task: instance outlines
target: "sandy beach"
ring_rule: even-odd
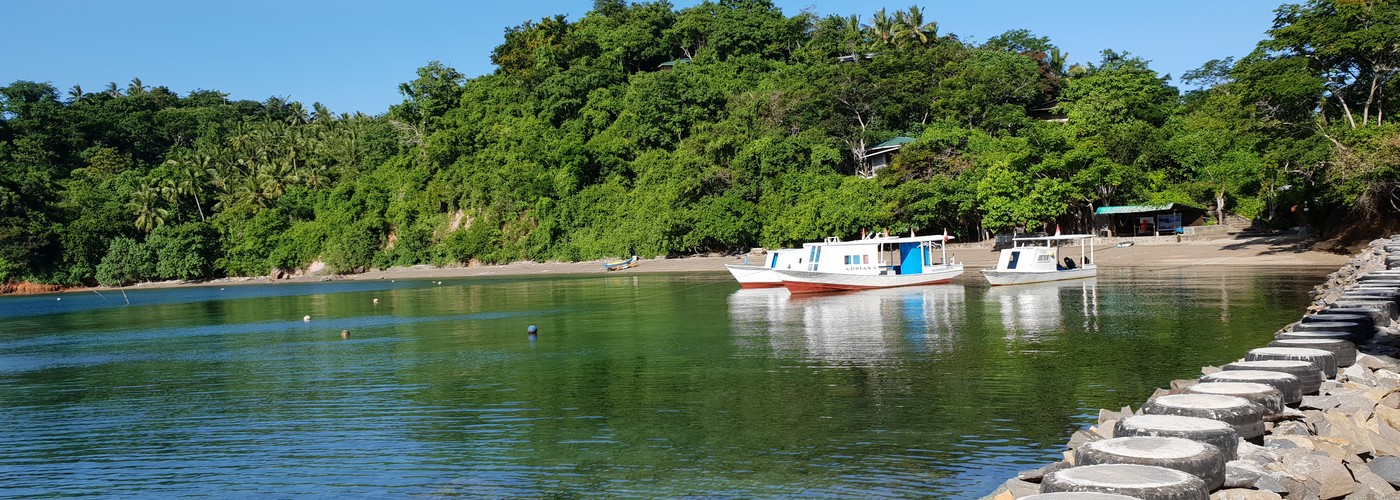
[[[1305,240],[1294,237],[1250,237],[1246,238],[1223,238],[1179,242],[1168,240],[1136,240],[1131,246],[1117,247],[1117,240],[1095,245],[1095,257],[1102,267],[1255,266],[1316,266],[1339,267],[1350,259],[1351,255],[1309,250]],[[481,276],[554,274],[606,274],[599,261],[570,263],[560,262],[520,262],[504,265],[441,268],[428,266],[374,270],[361,274],[336,276],[335,279],[358,280],[451,278]],[[734,256],[696,256],[680,258],[642,258],[636,267],[611,273],[723,272],[725,264],[763,261],[762,254],[752,253]],[[964,263],[968,275],[974,275],[978,269],[994,267],[998,254],[988,242],[969,244],[949,244],[949,254],[958,262]],[[327,278],[323,276],[301,276],[282,281],[314,281]]]
[[[1150,239],[1100,239],[1095,246],[1095,258],[1103,268],[1126,267],[1167,268],[1191,266],[1256,266],[1272,267],[1305,266],[1339,267],[1347,262],[1353,255],[1311,250],[1311,241],[1292,236],[1256,236],[1252,237],[1227,237],[1182,241],[1170,238]],[[695,256],[679,258],[642,258],[636,267],[619,271],[604,271],[602,261],[572,262],[519,262],[503,265],[447,267],[422,266],[400,267],[349,275],[305,274],[275,280],[268,277],[225,278],[201,282],[183,282],[173,281],[140,283],[126,288],[150,288],[228,284],[299,283],[337,280],[444,279],[483,276],[554,275],[585,275],[589,274],[723,272],[725,264],[763,261],[762,251],[730,256]],[[955,280],[979,280],[979,269],[994,267],[998,255],[989,242],[949,244],[949,255],[966,266],[965,274]],[[64,291],[84,291],[88,288],[73,288]],[[1129,242],[1132,246],[1117,246],[1122,242]]]

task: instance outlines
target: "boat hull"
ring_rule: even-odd
[[[772,269],[767,267],[735,264],[726,264],[725,266],[742,288],[774,288],[784,286],[781,277]]]
[[[982,273],[991,285],[1009,285],[1068,280],[1095,277],[1097,270],[1096,266],[1085,267],[1067,270],[1047,271],[1009,271],[989,269],[983,269]]]
[[[780,270],[774,271],[782,278],[782,285],[794,294],[849,291],[947,283],[953,278],[963,273],[963,266],[953,265],[922,273],[905,275],[887,274],[854,274],[788,270]]]

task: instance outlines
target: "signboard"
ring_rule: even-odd
[[[1159,234],[1166,232],[1176,232],[1181,226],[1182,215],[1178,213],[1179,214],[1164,214],[1156,216],[1156,228]]]

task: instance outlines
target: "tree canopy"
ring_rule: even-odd
[[[399,265],[595,259],[623,255],[678,255],[785,246],[873,229],[949,231],[968,241],[1015,229],[1071,228],[1089,231],[1093,208],[1114,204],[1184,202],[1284,227],[1305,224],[1325,231],[1348,214],[1394,217],[1400,198],[1400,131],[1390,118],[1399,98],[1400,7],[1394,1],[1317,0],[1280,6],[1267,36],[1248,56],[1209,61],[1184,76],[1185,93],[1130,52],[1109,50],[1076,65],[1048,38],[1015,28],[977,45],[945,32],[919,7],[852,15],[786,14],[767,0],[709,0],[679,10],[667,2],[600,1],[583,17],[548,16],[511,27],[491,54],[496,72],[472,78],[433,60],[397,88],[404,100],[381,116],[347,114],[274,96],[262,101],[234,101],[215,89],[179,93],[135,79],[91,93],[76,85],[61,94],[54,84],[19,80],[0,88],[0,279],[70,284],[266,274],[303,268],[318,260],[339,273]],[[884,169],[869,160],[872,146],[896,137],[913,137]]]

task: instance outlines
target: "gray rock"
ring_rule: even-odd
[[[1233,489],[1224,489],[1218,490],[1210,496],[1210,500],[1280,500],[1283,498],[1277,493],[1266,491],[1262,491],[1251,489],[1235,488]]]
[[[1347,462],[1347,467],[1351,472],[1358,486],[1358,493],[1365,493],[1372,497],[1376,497],[1396,492],[1395,487],[1382,477],[1374,473],[1366,463],[1357,463]]]
[[[1073,434],[1068,444],[1071,449],[1076,449],[1088,442],[1096,441],[1104,439],[1104,438],[1097,434],[1086,430],[1079,430]]]
[[[1290,485],[1290,498],[1300,498],[1314,494],[1319,498],[1329,499],[1341,497],[1356,491],[1356,486],[1350,472],[1340,460],[1314,454],[1288,454],[1281,457],[1284,468],[1293,473],[1294,478],[1303,477],[1304,489],[1300,490]]]
[[[1341,383],[1335,380],[1323,380],[1319,386],[1319,390],[1324,394],[1330,391],[1335,390],[1343,386]]]
[[[1033,470],[1023,471],[1018,474],[1018,479],[1029,482],[1038,483],[1043,479],[1045,475],[1065,468],[1073,466],[1067,462],[1059,461]]]
[[[1343,378],[1349,381],[1355,382],[1374,387],[1377,383],[1376,379],[1372,374],[1370,369],[1354,364],[1340,371],[1339,380]]]
[[[1334,396],[1302,396],[1302,400],[1299,405],[1300,409],[1324,410],[1336,408],[1341,402]]]
[[[1384,479],[1393,486],[1400,487],[1400,457],[1390,456],[1382,456],[1376,458],[1366,464],[1372,473],[1377,475]]]
[[[1391,392],[1382,397],[1380,404],[1393,409],[1400,409],[1400,392]]]
[[[1299,435],[1304,436],[1311,435],[1310,431],[1304,423],[1295,421],[1288,421],[1277,423],[1271,433],[1275,435]]]
[[[1019,498],[1040,493],[1040,484],[1034,483],[1012,478],[1005,482],[997,491],[1002,491],[1009,492],[1013,498]]]
[[[1384,355],[1374,355],[1363,353],[1359,353],[1355,364],[1363,366],[1372,370],[1388,370],[1392,372],[1400,372],[1400,363],[1394,358]]]
[[[1270,435],[1266,440],[1266,447],[1275,450],[1287,450],[1299,448],[1299,445],[1294,441],[1286,439],[1277,439]]]
[[[1265,474],[1255,481],[1254,488],[1258,490],[1272,492],[1278,494],[1285,494],[1290,492],[1283,476],[1279,474]]]
[[[1253,488],[1255,484],[1265,473],[1262,467],[1252,461],[1244,460],[1234,460],[1226,463],[1226,470],[1225,481],[1223,485],[1224,488]]]
[[[1356,415],[1363,420],[1373,413],[1376,403],[1360,393],[1353,391],[1331,396],[1337,398],[1338,404],[1336,409],[1349,414]]]

